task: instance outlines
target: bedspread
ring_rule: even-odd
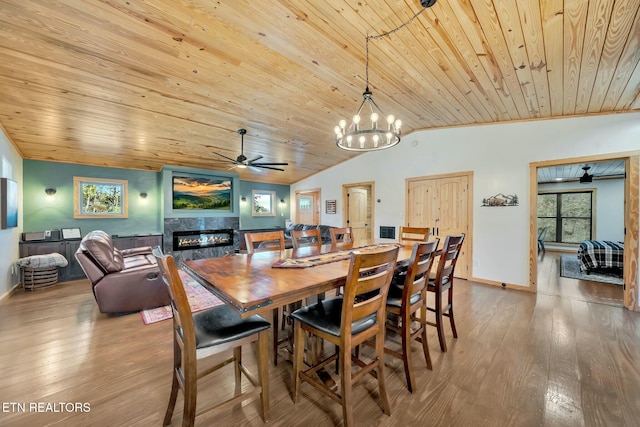
[[[609,268],[623,268],[623,255],[624,247],[623,242],[592,240],[585,240],[580,244],[577,255],[580,262],[580,267],[581,271],[588,271],[596,269]]]

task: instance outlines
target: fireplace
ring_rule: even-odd
[[[233,237],[234,233],[234,229],[218,229],[216,230],[197,230],[175,231],[173,233],[173,251],[179,251],[212,247],[231,246],[235,245]]]

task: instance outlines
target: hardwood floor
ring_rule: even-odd
[[[401,360],[386,359],[386,373],[392,416],[385,416],[379,407],[376,381],[364,379],[354,389],[356,424],[364,426],[637,426],[640,418],[640,314],[628,311],[611,302],[613,294],[594,292],[588,284],[575,284],[553,277],[552,255],[547,254],[540,267],[541,285],[538,295],[459,280],[455,284],[455,307],[459,338],[454,340],[447,325],[449,352],[440,352],[434,328],[428,328],[433,370],[427,370],[418,344],[413,346],[418,389],[413,395],[407,391]],[[170,388],[172,348],[170,320],[144,326],[139,313],[111,318],[99,313],[87,282],[79,280],[32,292],[19,291],[0,303],[0,399],[2,403],[0,426],[161,426]],[[285,361],[270,369],[270,426],[331,426],[342,424],[341,406],[304,384],[298,405],[293,405],[290,395],[292,366]],[[247,401],[226,413],[206,413],[196,418],[196,425],[237,426],[261,426],[258,401]],[[234,391],[232,367],[199,382],[199,408]],[[180,425],[182,400],[180,396],[172,424]],[[254,368],[252,349],[246,348],[244,358]],[[79,404],[81,411],[67,412],[68,406],[60,403]],[[30,411],[30,405],[39,403],[46,412]]]
[[[624,302],[623,287],[618,285],[560,277],[559,272],[559,263],[561,255],[567,255],[567,253],[551,251],[538,255],[538,293],[563,297],[598,303],[614,305],[624,307]]]

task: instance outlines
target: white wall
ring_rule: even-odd
[[[375,199],[382,199],[375,206],[374,228],[377,236],[380,225],[398,226],[405,223],[405,178],[474,170],[473,241],[472,276],[478,278],[528,287],[529,267],[529,162],[640,150],[640,113],[632,113],[579,118],[550,120],[421,131],[404,136],[400,144],[388,150],[367,153],[291,185],[291,198],[299,190],[322,188],[322,207],[327,199],[338,199],[338,211],[336,215],[321,214],[321,224],[342,225],[342,184],[375,180]],[[480,208],[482,199],[499,192],[518,195],[521,206],[504,208]],[[326,141],[321,142],[336,149],[329,129]]]
[[[19,188],[18,228],[0,229],[0,246],[2,249],[2,256],[0,256],[0,298],[14,287],[19,281],[19,275],[14,263],[19,259],[19,242],[23,224],[22,219],[22,199],[23,201],[22,190],[23,177],[22,170],[22,158],[9,141],[4,133],[0,130],[0,177],[9,178],[18,182]],[[12,267],[14,272],[12,275]]]
[[[588,183],[582,184],[577,182],[541,184],[537,187],[539,191],[557,191],[595,189],[595,232],[594,239],[601,240],[624,241],[624,179],[611,179],[599,180],[595,179],[592,183]],[[553,245],[549,243],[545,246],[549,249]]]

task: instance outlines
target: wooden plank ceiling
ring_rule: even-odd
[[[24,158],[158,171],[166,164],[227,171],[230,166],[220,162],[214,151],[235,159],[240,153],[239,128],[246,128],[245,156],[264,155],[263,161],[290,163],[285,172],[238,170],[242,179],[289,184],[354,156],[335,147],[333,128],[341,118],[350,118],[358,108],[365,85],[365,37],[390,30],[407,21],[421,9],[419,0],[265,0],[261,1],[161,0],[2,0],[0,7],[0,124]],[[369,82],[375,100],[384,112],[402,119],[404,135],[416,130],[454,126],[629,111],[640,109],[640,0],[441,0],[399,31],[369,43]]]

